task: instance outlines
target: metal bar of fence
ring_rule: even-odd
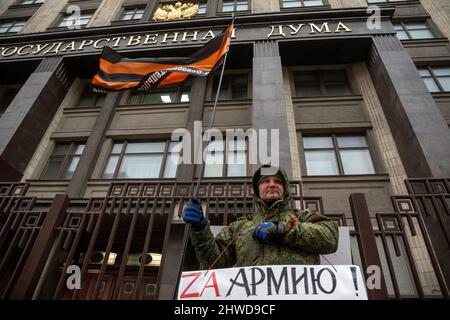
[[[69,200],[66,194],[58,194],[54,199],[32,249],[33,254],[29,255],[20,275],[17,280],[13,289],[10,295],[11,299],[23,299],[30,298],[37,282],[39,276],[49,252],[55,235],[54,232],[55,228],[61,224],[69,204]]]
[[[365,271],[370,266],[375,265],[381,267],[381,261],[379,256],[371,223],[368,209],[364,194],[360,193],[352,193],[350,196],[350,202],[355,228],[359,235],[358,240],[362,263],[364,268],[363,273],[366,279],[368,277]],[[381,275],[381,288],[377,289],[368,290],[368,295],[369,299],[387,299],[388,297],[385,280],[383,275]]]

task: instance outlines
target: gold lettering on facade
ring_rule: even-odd
[[[320,33],[324,33],[323,32],[327,33],[331,33],[329,26],[327,22],[324,22],[320,28],[315,24],[313,23],[309,23],[311,29],[310,33],[316,33],[316,31]],[[326,29],[325,30],[325,31],[322,30]]]
[[[191,35],[189,32],[184,32],[182,37],[181,42],[183,42],[187,41],[187,37],[191,37],[192,39],[190,40],[194,41],[198,41],[197,40],[198,31],[194,31]]]
[[[77,42],[73,41],[71,43],[61,50],[61,52],[68,51],[66,50],[71,51],[72,51],[76,50],[75,45],[76,47],[76,43]]]
[[[104,45],[99,45],[99,43],[103,41],[108,42],[110,41],[110,38],[101,38],[103,39],[99,39],[95,41],[93,45],[95,47],[93,48],[100,49],[104,47]]]
[[[157,21],[175,20],[180,19],[189,18],[197,14],[199,8],[198,4],[178,2],[174,4],[167,4],[162,6],[156,10],[152,18]]]
[[[215,37],[215,35],[213,31],[211,30],[210,30],[204,35],[206,36],[203,36],[201,40],[207,40],[209,38],[211,39]]]
[[[24,49],[27,48],[33,49],[34,47],[34,45],[33,45],[27,44],[29,45],[25,45],[19,48],[17,52],[18,53],[16,54],[20,56],[28,54],[32,51],[31,50],[27,52],[23,52]]]
[[[158,34],[148,34],[147,36],[146,34],[145,40],[143,44],[145,45],[150,44],[156,44],[157,42],[157,40]]]
[[[4,57],[8,57],[13,55],[17,52],[19,48],[17,47],[11,47],[4,49],[4,51],[2,53],[3,58]]]
[[[83,40],[78,49],[79,50],[83,50],[85,46],[88,46],[92,45],[94,41],[92,40]]]
[[[353,31],[344,24],[345,23],[339,22],[335,32],[338,33],[342,31],[347,32],[351,32]]]
[[[163,41],[162,39],[161,43],[167,43],[168,38],[172,42],[177,42],[178,34],[178,32],[174,32],[173,34],[167,34],[169,33],[164,34]]]
[[[90,49],[100,49],[105,45],[110,45],[114,48],[119,47],[128,47],[144,45],[173,44],[186,42],[207,41],[215,37],[215,33],[220,31],[206,30],[188,30],[184,29],[181,31],[164,33],[160,34],[156,33],[137,35],[118,36],[109,38],[87,39],[81,39],[68,42],[38,43],[19,46],[0,47],[0,57],[11,57],[15,55],[18,57],[37,55],[59,54],[68,52],[89,50]],[[270,29],[266,38],[276,37],[281,38],[290,38],[323,34],[342,34],[354,31],[347,25],[338,20],[330,22],[301,23],[284,25],[272,25],[268,26]],[[237,38],[236,29],[233,29],[232,38]]]

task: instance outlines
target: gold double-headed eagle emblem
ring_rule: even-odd
[[[198,4],[177,2],[174,4],[167,4],[162,6],[156,10],[153,16],[153,19],[159,21],[173,20],[180,19],[189,18],[197,14],[199,9]]]

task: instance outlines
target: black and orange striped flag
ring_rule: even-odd
[[[109,47],[104,46],[100,62],[99,72],[92,78],[91,83],[95,91],[113,91],[133,88],[139,91],[145,91],[153,88],[180,82],[184,81],[190,74],[198,76],[207,76],[213,70],[221,64],[224,56],[228,49],[230,44],[233,27],[233,23],[219,35],[210,40],[201,48],[193,54],[188,57],[139,58],[133,59],[125,58]]]

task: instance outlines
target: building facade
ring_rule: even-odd
[[[368,287],[369,298],[449,298],[450,274],[450,3],[445,0],[207,0],[196,3],[199,11],[192,16],[191,6],[163,0],[4,0],[0,2],[0,294],[1,299],[174,299],[180,271],[199,269],[180,212],[194,190],[199,165],[174,164],[168,159],[179,156],[170,135],[177,127],[194,132],[196,120],[208,128],[219,79],[217,72],[206,77],[191,77],[183,83],[140,93],[129,90],[104,94],[92,92],[87,82],[97,71],[102,47],[108,45],[127,57],[188,56],[221,31],[236,16],[235,26],[219,98],[214,126],[225,133],[227,129],[279,129],[280,165],[290,173],[294,205],[318,209],[350,230],[353,263],[360,265],[367,279],[381,267],[380,287]],[[222,144],[223,151],[208,157],[245,159],[245,165],[207,165],[199,194],[212,225],[226,225],[255,208],[250,180],[255,168],[249,161],[248,144]],[[81,267],[82,289],[68,290],[66,283],[73,265]]]

